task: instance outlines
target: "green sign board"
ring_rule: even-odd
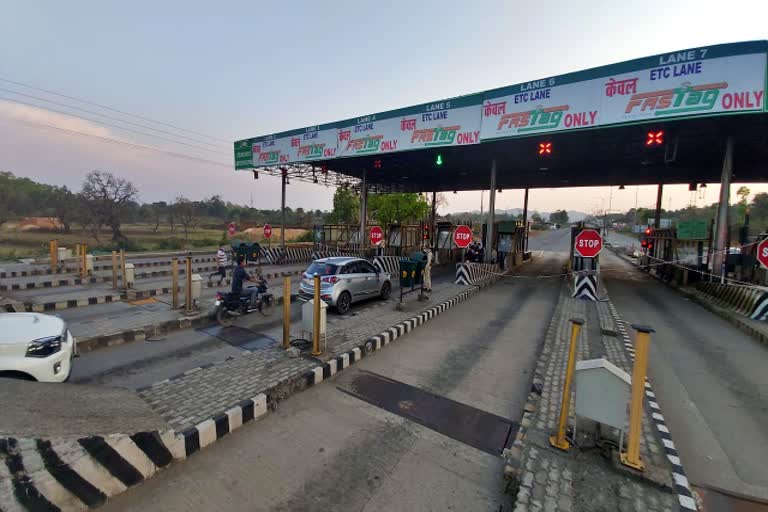
[[[708,239],[707,224],[705,221],[698,220],[696,221],[687,221],[679,223],[677,230],[677,238],[684,240],[704,240]]]

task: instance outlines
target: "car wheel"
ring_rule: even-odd
[[[391,285],[389,282],[385,282],[382,287],[380,294],[380,299],[382,300],[386,300],[390,297],[391,291]]]
[[[343,292],[339,297],[336,303],[336,310],[340,315],[344,315],[349,311],[351,304],[351,295],[347,292]]]

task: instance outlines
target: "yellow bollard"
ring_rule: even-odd
[[[112,250],[112,288],[117,290],[118,284],[117,285],[118,280],[117,259],[117,252]]]
[[[569,450],[570,444],[565,437],[568,422],[570,401],[570,389],[575,366],[577,343],[581,327],[584,323],[583,319],[571,318],[572,327],[565,380],[563,388],[561,403],[561,408],[558,426],[557,434],[549,437],[550,444],[555,447],[565,451]]]
[[[643,472],[644,466],[640,457],[640,441],[642,433],[642,425],[644,393],[647,370],[650,333],[655,332],[652,328],[638,325],[632,325],[632,329],[636,330],[635,357],[632,376],[632,383],[627,451],[620,454],[620,459],[623,464]]]
[[[286,349],[290,348],[290,314],[291,292],[291,284],[290,277],[284,277],[283,296],[283,348]]]
[[[176,310],[179,306],[179,301],[178,278],[178,257],[173,257],[171,261],[172,265],[172,307]]]
[[[51,240],[49,243],[49,248],[51,265],[51,269],[52,273],[56,272],[58,265],[58,245],[57,240]]]
[[[88,274],[87,269],[87,244],[83,243],[84,244],[80,244],[80,248],[81,252],[80,254],[81,264],[81,277],[85,278]]]
[[[128,288],[126,280],[126,266],[125,251],[122,249],[120,249],[120,260],[121,270],[122,282],[123,288],[127,290]]]
[[[185,304],[186,311],[191,312],[192,310],[192,286],[191,288],[192,280],[192,258],[190,254],[186,258],[186,267],[185,269],[186,273],[185,279],[186,281],[185,296],[186,306]]]
[[[317,356],[322,355],[322,351],[320,349],[320,299],[320,276],[316,273],[314,276],[314,296],[313,329],[313,344],[312,355]]]

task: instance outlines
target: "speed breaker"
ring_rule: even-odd
[[[571,228],[571,269],[574,273],[574,288],[573,297],[596,301],[599,281],[599,255],[603,247],[603,239],[597,229],[580,226]]]

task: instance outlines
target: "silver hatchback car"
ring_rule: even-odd
[[[354,257],[331,257],[313,261],[304,274],[299,289],[299,299],[305,301],[310,300],[314,294],[314,275],[319,274],[321,281],[320,293],[322,300],[330,306],[334,307],[339,314],[344,314],[348,312],[352,303],[374,297],[385,300],[390,296],[392,288],[390,274],[378,270],[367,260]]]

